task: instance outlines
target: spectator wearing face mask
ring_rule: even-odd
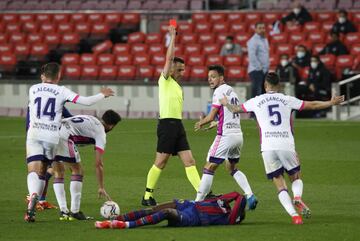
[[[294,3],[292,12],[290,13],[286,16],[281,19],[282,24],[290,23],[294,24],[303,25],[307,22],[312,21],[312,17],[305,7],[303,7],[299,2],[295,2],[297,3]]]
[[[331,88],[332,76],[330,72],[321,61],[318,56],[312,56],[311,59],[309,74],[308,79],[309,89],[311,94],[314,98],[315,99],[321,100],[325,100],[331,97]]]
[[[282,54],[280,57],[280,62],[277,66],[276,68],[276,72],[280,78],[280,82],[288,82],[292,84],[297,84],[295,83],[299,82],[299,75],[298,71],[291,63],[291,61],[289,61],[289,56],[286,54]]]
[[[339,40],[339,33],[335,32],[331,32],[330,34],[331,38],[330,42],[319,52],[319,55],[330,54],[337,56],[342,55],[349,54],[349,52],[345,45]]]
[[[224,44],[221,49],[220,55],[222,56],[233,55],[240,55],[242,54],[242,50],[241,46],[235,43],[234,42],[234,38],[231,36],[227,36]]]
[[[357,30],[355,26],[347,17],[347,11],[343,9],[338,11],[338,20],[336,21],[332,27],[332,32],[346,34],[352,32],[356,32]]]
[[[297,68],[301,68],[308,67],[310,64],[310,55],[307,49],[304,45],[298,45],[296,49],[296,55],[293,60],[292,62],[293,66]]]

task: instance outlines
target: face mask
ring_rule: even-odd
[[[233,44],[231,43],[226,43],[225,46],[226,49],[229,50],[233,48]]]
[[[283,58],[280,62],[281,66],[284,67],[288,64],[288,60],[284,59]]]
[[[294,8],[293,11],[295,14],[296,15],[298,15],[300,13],[301,9],[299,8]]]
[[[312,69],[316,69],[318,67],[318,63],[316,62],[311,62],[311,64],[310,64]]]
[[[344,17],[339,17],[338,20],[340,24],[341,22],[341,24],[346,22],[346,18]]]
[[[298,53],[296,54],[298,58],[303,58],[305,56],[305,52],[299,51],[300,52],[296,52]]]

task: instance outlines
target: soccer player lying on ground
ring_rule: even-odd
[[[265,87],[266,93],[248,100],[240,106],[236,105],[232,105],[228,103],[229,96],[224,95],[220,102],[230,110],[235,113],[242,112],[254,112],[260,129],[261,151],[267,176],[275,185],[278,191],[278,197],[282,205],[291,217],[294,224],[303,224],[302,217],[298,214],[293,205],[294,204],[298,210],[305,218],[309,218],[311,214],[310,210],[301,199],[303,191],[303,183],[300,177],[300,162],[296,153],[292,125],[292,110],[313,110],[326,109],[334,105],[338,105],[344,101],[344,96],[334,96],[328,101],[304,101],[297,98],[279,93],[280,87],[278,74],[271,72],[267,74],[265,81]],[[286,171],[292,184],[292,190],[294,197],[292,202],[288,192],[285,180],[283,176],[284,171]]]
[[[228,225],[239,224],[245,217],[246,198],[237,192],[233,192],[199,202],[187,200],[174,200],[174,201],[158,205],[151,208],[131,212],[126,214],[120,215],[114,220],[99,221],[95,222],[95,227],[99,229],[106,229],[110,228],[117,229],[134,228],[146,225],[154,225],[164,220],[168,220],[168,226],[175,227],[203,226],[212,225]],[[234,201],[233,208],[229,205]]]
[[[87,115],[78,115],[68,118],[62,120],[60,134],[60,140],[54,162],[53,161],[54,175],[55,177],[53,186],[60,210],[60,220],[87,220],[91,218],[86,216],[80,210],[80,206],[82,191],[83,169],[82,169],[80,156],[76,146],[78,144],[86,145],[87,144],[95,144],[95,160],[96,174],[99,187],[98,192],[99,197],[104,197],[110,201],[110,197],[104,189],[103,159],[102,157],[104,152],[106,141],[106,133],[112,130],[121,120],[121,118],[119,114],[112,110],[107,110],[100,120],[93,116]],[[67,206],[64,184],[64,177],[65,167],[64,163],[66,163],[70,168],[72,172],[70,185],[71,203],[70,213]]]

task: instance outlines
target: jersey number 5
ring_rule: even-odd
[[[55,103],[56,99],[54,98],[49,98],[46,103],[43,109],[42,108],[42,99],[41,97],[37,97],[34,101],[34,104],[37,105],[37,118],[39,119],[43,116],[49,116],[50,118],[50,120],[54,120],[55,116],[56,116],[55,109]],[[41,112],[42,109],[42,114]]]
[[[280,125],[282,121],[280,112],[275,109],[278,108],[279,108],[279,104],[274,104],[276,105],[269,105],[268,108],[270,117],[274,117],[274,119],[270,121],[271,124],[275,126]],[[276,121],[274,120],[276,117]]]

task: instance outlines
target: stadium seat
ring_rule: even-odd
[[[66,33],[72,33],[74,28],[73,24],[71,23],[59,23],[57,26],[57,33],[61,34]]]
[[[279,33],[281,34],[276,34],[271,36],[271,39],[270,37],[271,44],[275,44],[286,43],[288,42],[288,34],[286,33]]]
[[[226,79],[230,81],[240,81],[244,79],[245,79],[246,75],[246,69],[245,67],[237,66],[231,66],[227,68]]]
[[[162,65],[158,65],[154,67],[154,80],[157,80],[162,72],[164,68],[164,66]]]
[[[147,53],[148,45],[148,44],[139,43],[135,43],[131,45],[131,54],[135,54],[133,55]]]
[[[329,21],[330,23],[330,21],[334,23],[335,21],[336,14],[333,12],[318,12],[313,15],[313,19],[318,22],[321,23]]]
[[[12,33],[9,38],[8,42],[11,44],[15,45],[25,43],[26,37],[26,35],[22,33]]]
[[[143,79],[147,78],[148,80],[152,80],[154,76],[154,67],[152,66],[139,66],[137,69],[137,73],[136,77],[139,79]]]
[[[119,13],[108,13],[106,14],[105,14],[103,22],[109,26],[110,28],[114,28],[118,26],[121,22],[122,18],[122,15]]]
[[[131,65],[132,63],[132,55],[128,54],[118,54],[120,55],[116,55],[115,60],[115,64],[118,65]]]
[[[325,33],[323,32],[311,32],[308,34],[307,41],[311,41],[313,43],[324,43],[325,41]]]
[[[218,44],[205,44],[207,45],[203,45],[202,52],[200,52],[204,55],[216,55],[220,54],[220,48]]]
[[[280,17],[279,13],[269,12],[264,12],[266,13],[262,14],[262,21],[267,24],[272,24],[276,21],[280,19]]]
[[[344,69],[351,69],[354,64],[354,57],[351,55],[342,55],[337,57],[335,65],[336,67],[336,73],[337,79],[340,79]]]
[[[136,70],[135,66],[129,65],[124,65],[119,67],[117,79],[120,80],[135,80]]]
[[[241,56],[237,55],[226,55],[228,56],[224,56],[224,63],[225,67],[232,66],[240,66],[242,64],[241,60]]]
[[[212,26],[211,23],[207,22],[197,22],[196,24],[195,22],[194,28],[194,32],[197,33],[207,33],[211,31],[212,30]]]
[[[108,35],[110,30],[108,25],[104,23],[94,23],[92,26],[90,36],[93,39],[105,39]]]
[[[290,56],[293,54],[294,48],[292,44],[278,44],[276,48],[275,53],[279,55],[284,54],[288,54]]]
[[[31,61],[44,61],[47,54],[48,54],[49,50],[48,45],[46,44],[33,44],[31,47],[30,53],[30,57]]]
[[[124,27],[131,27],[139,24],[140,22],[140,14],[136,13],[124,13],[122,19],[121,25]]]
[[[348,47],[353,46],[351,45],[356,44],[360,42],[360,33],[349,33],[347,34],[346,34],[344,42]]]
[[[17,23],[8,23],[5,28],[5,31],[8,33],[17,33],[21,32],[21,25]]]
[[[70,17],[69,21],[75,23],[86,23],[87,21],[87,17],[88,15],[84,13],[74,13],[70,15]]]
[[[230,26],[230,30],[228,30],[232,33],[246,33],[248,30],[248,24],[245,23],[241,21],[235,21],[237,22],[232,22]]]
[[[37,23],[33,22],[24,22],[22,25],[22,31],[25,33],[36,33],[38,31],[39,27],[39,25]]]
[[[70,15],[69,14],[59,13],[55,13],[57,14],[53,14],[52,19],[53,19],[52,22],[58,24],[68,23],[70,18]]]
[[[83,80],[97,80],[99,72],[99,67],[96,65],[84,65],[83,67],[82,65],[81,75],[80,79]]]
[[[198,41],[196,41],[200,44],[204,44],[205,45],[214,43],[215,41],[214,35],[211,33],[200,33],[198,37]]]
[[[229,12],[227,15],[227,21],[232,22],[239,22],[243,21],[244,18],[244,14],[239,12]]]
[[[220,34],[228,31],[229,29],[229,23],[227,22],[219,22],[221,21],[213,23],[212,30],[213,33],[215,34],[220,33]]]
[[[223,56],[217,55],[208,55],[206,59],[206,66],[212,65],[216,64],[223,65]]]
[[[287,24],[285,27],[284,32],[286,32],[290,34],[288,35],[295,33],[301,33],[302,31],[302,26],[298,25],[291,25]]]
[[[1,53],[0,51],[0,71],[3,72],[13,72],[16,66],[17,61],[16,56],[12,53],[7,53],[9,52]]]
[[[244,21],[249,24],[254,24],[254,23],[262,21],[262,15],[261,13],[251,12],[247,12],[247,14],[245,14]]]
[[[97,65],[103,65],[112,66],[114,62],[114,56],[113,54],[105,53],[103,54],[101,54],[97,55]]]
[[[201,12],[199,13],[193,13],[191,18],[193,23],[200,22],[206,22],[208,21],[209,15],[208,13]]]
[[[327,54],[325,55],[320,55],[320,60],[324,63],[327,68],[331,70],[334,69],[335,62],[336,60],[336,56],[331,54]]]
[[[225,13],[218,12],[214,12],[210,14],[209,15],[209,21],[214,23],[221,22],[225,22],[226,20],[227,14]]]
[[[187,33],[192,33],[193,31],[193,24],[191,23],[183,22],[179,22],[178,26],[178,30],[180,34]]]
[[[149,65],[150,63],[150,59],[149,55],[145,54],[138,54],[133,57],[133,64],[136,65],[142,65],[140,66]]]
[[[144,43],[145,39],[145,34],[141,32],[135,32],[128,35],[128,43]]]
[[[189,33],[184,33],[184,34],[180,36],[180,43],[183,44],[188,44],[197,43],[198,34],[197,36],[197,34]]]
[[[0,54],[11,53],[12,53],[13,49],[13,45],[5,43],[6,44],[0,44]]]
[[[325,44],[321,43],[323,44],[314,44],[314,46],[312,48],[312,52],[315,54],[319,54],[319,53],[325,46]]]
[[[60,48],[64,50],[70,51],[74,51],[77,47],[80,41],[80,36],[76,33],[64,33],[66,34],[62,34],[61,41],[61,43]]]
[[[227,35],[228,36],[233,36],[232,33],[225,33],[223,34],[219,34],[215,36],[216,40],[216,43],[223,45],[225,43]]]
[[[305,67],[303,68],[298,68],[299,74],[302,80],[307,80],[309,75],[309,71],[310,69],[309,67]]]
[[[279,63],[279,56],[281,55],[270,55],[269,60],[270,64],[270,68],[274,70]]]
[[[8,43],[8,38],[9,38],[8,34],[4,33],[0,33],[0,44],[3,44]]]
[[[360,43],[356,43],[358,44],[353,44],[351,48],[351,55],[358,56],[360,56]]]
[[[59,34],[53,33],[47,33],[49,34],[44,34],[44,36],[43,43],[47,44],[50,49],[54,49],[54,48],[58,47],[59,43],[60,45],[61,40],[61,36]]]
[[[236,34],[234,37],[234,41],[242,46],[246,46],[247,41],[251,38],[252,35],[250,34]]]
[[[130,45],[128,44],[118,43],[113,46],[113,51],[112,49],[113,54],[118,55],[126,54],[130,54]]]
[[[156,44],[150,44],[148,49],[148,53],[149,55],[158,54],[163,54],[164,56],[165,52],[165,48],[164,45],[159,43],[154,43]]]
[[[353,12],[351,15],[351,20],[355,23],[359,24],[360,22],[360,12]],[[359,29],[358,30],[359,32]]]
[[[25,59],[27,59],[29,54],[30,54],[30,45],[28,44],[21,43],[17,43],[14,47],[14,54],[16,55],[17,61],[27,60]]]
[[[190,75],[190,80],[193,81],[206,81],[207,79],[207,68],[204,66],[194,66],[191,68]]]
[[[184,54],[187,55],[200,54],[201,50],[201,45],[199,44],[187,44],[186,46],[185,44],[184,50]]]
[[[320,22],[306,22],[303,28],[304,33],[305,32],[315,32],[319,30],[320,30]]]
[[[81,54],[79,64],[82,65],[96,65],[96,55],[89,53],[83,53],[85,54]]]
[[[118,68],[117,66],[109,65],[104,65],[102,66],[101,66],[99,71],[99,75],[98,79],[101,80],[115,80],[117,78]]]
[[[335,22],[329,21],[325,22],[322,22],[322,30],[326,32],[330,32],[334,23]]]
[[[104,19],[104,15],[100,13],[90,13],[92,14],[88,14],[87,20],[90,24],[95,25],[93,24],[103,23],[106,25],[108,24],[104,23]]]
[[[40,26],[39,31],[41,33],[47,34],[51,33],[55,33],[56,31],[56,25],[52,23],[47,22],[43,22]]]
[[[184,50],[183,45],[176,45],[175,48],[175,54],[176,56],[183,55]]]
[[[48,23],[52,22],[52,16],[54,15],[50,14],[43,13],[39,13],[35,15],[35,21],[39,23]]]
[[[152,44],[156,43],[159,44],[163,42],[162,39],[161,34],[157,33],[150,33],[146,35],[145,43],[148,44]]]
[[[112,42],[110,40],[106,40],[104,41],[99,43],[95,45],[92,49],[92,50],[94,54],[105,53],[110,53],[113,46]]]
[[[81,66],[79,65],[65,65],[63,69],[63,78],[66,80],[79,80],[81,75]]]
[[[158,66],[156,65],[163,66],[164,66],[165,62],[165,55],[163,54],[157,54],[155,53],[151,55],[151,65]]]
[[[79,60],[80,58],[79,54],[75,53],[66,53],[68,54],[64,54],[61,60],[61,64],[65,66],[66,65],[77,65],[79,64]]]
[[[10,13],[6,13],[2,15],[2,21],[5,25],[18,22],[18,18],[20,16],[17,14]]]
[[[186,61],[186,64],[190,66],[200,66],[204,65],[205,59],[204,61],[204,56],[202,55],[196,55],[195,54],[188,56],[188,57]]]
[[[87,38],[91,32],[91,25],[89,23],[83,22],[78,22],[80,23],[76,23],[74,27],[74,32],[78,33],[81,37],[82,38]]]

